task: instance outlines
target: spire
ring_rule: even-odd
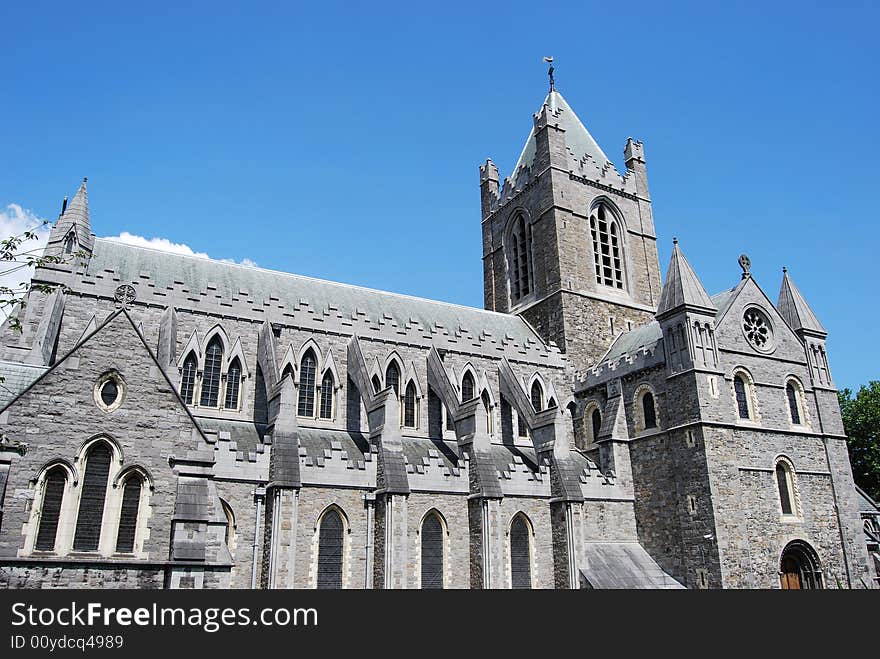
[[[716,309],[710,298],[678,245],[677,239],[673,239],[674,246],[672,255],[662,290],[656,314],[657,318],[683,307],[689,307],[714,313]]]
[[[93,240],[90,228],[90,221],[87,186],[87,178],[84,178],[72,200],[62,206],[62,211],[51,232],[48,247],[56,249],[59,253],[63,253],[69,237],[72,233],[75,240],[74,251],[80,250],[91,251]]]
[[[792,329],[797,332],[801,330],[826,335],[828,334],[804,298],[787,273],[787,269],[783,267],[783,278],[777,306],[778,311]]]
[[[577,171],[582,161],[589,158],[601,169],[611,162],[561,94],[553,85],[535,116],[540,115],[545,109],[555,124],[564,131],[564,139],[568,154],[571,169]],[[514,189],[521,186],[527,178],[526,171],[531,169],[536,157],[537,142],[536,135],[537,128],[533,127],[527,139],[517,163],[512,172],[510,179]]]

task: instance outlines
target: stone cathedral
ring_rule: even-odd
[[[86,180],[55,222],[45,253],[61,260],[37,269],[33,282],[54,287],[30,291],[16,330],[8,320],[0,333],[0,583],[8,588],[837,588],[876,587],[876,565],[864,537],[867,500],[854,486],[835,389],[826,356],[827,332],[786,272],[775,304],[751,275],[747,256],[731,267],[731,288],[710,296],[677,243],[662,280],[643,144],[629,138],[621,175],[562,96],[551,85],[515,167],[503,181],[491,159],[480,166],[485,310],[121,244],[91,234]]]

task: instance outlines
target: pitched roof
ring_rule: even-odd
[[[794,331],[805,330],[825,334],[827,333],[786,271],[784,270],[782,284],[777,305],[779,313]]]
[[[547,107],[558,120],[559,127],[565,130],[564,137],[573,163],[578,164],[588,156],[600,167],[604,166],[609,160],[602,150],[572,109],[558,91],[553,90],[549,92],[542,105]],[[518,161],[512,172],[510,179],[514,188],[523,183],[526,177],[526,171],[532,167],[536,153],[536,139],[534,126],[527,139]]]
[[[272,298],[292,307],[304,303],[317,314],[332,307],[343,315],[365,314],[372,319],[391,318],[401,327],[413,321],[428,329],[439,325],[451,332],[462,328],[475,335],[484,330],[499,340],[507,336],[519,343],[541,343],[539,336],[518,316],[339,283],[193,256],[176,254],[138,247],[98,237],[91,258],[87,266],[87,273],[107,276],[105,270],[123,282],[138,282],[145,277],[159,290],[181,283],[196,295],[211,286],[211,294],[231,302],[233,298],[249,297],[253,300],[268,300]]]
[[[656,314],[658,317],[673,310],[683,307],[689,307],[715,311],[715,306],[699,280],[696,274],[679,247],[677,241],[675,241],[669,266],[662,290]]]
[[[620,334],[603,357],[599,362],[612,362],[627,354],[631,354],[644,349],[649,350],[654,348],[662,339],[662,331],[660,325],[656,320]]]

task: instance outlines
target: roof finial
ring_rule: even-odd
[[[673,244],[675,245],[679,244],[678,243],[677,237],[673,237]]]
[[[550,86],[549,87],[549,91],[554,93],[555,89],[554,70],[553,63],[554,59],[553,56],[544,56],[543,60],[550,65],[548,72]]]
[[[739,264],[743,271],[742,279],[750,278],[750,269],[751,263],[749,257],[745,254],[741,254],[738,260]]]
[[[787,267],[785,266],[783,266],[782,270],[784,275],[785,274],[787,273]]]

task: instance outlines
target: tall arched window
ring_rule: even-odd
[[[43,490],[43,496],[40,509],[39,525],[34,549],[41,551],[54,551],[60,515],[67,479],[67,474],[63,467],[57,466],[48,471],[44,479]]]
[[[543,389],[539,381],[535,380],[532,385],[531,390],[531,402],[536,412],[542,411],[543,407]]]
[[[783,515],[795,515],[794,477],[790,466],[785,460],[779,460],[776,465],[775,471],[781,510]]]
[[[591,417],[592,431],[592,436],[593,442],[597,441],[599,436],[602,421],[600,412],[598,408],[595,408],[592,413]]]
[[[734,379],[734,389],[739,419],[751,419],[749,399],[748,401],[748,385],[743,374],[737,374]]]
[[[200,405],[206,407],[217,407],[218,403],[219,390],[223,352],[222,344],[219,338],[215,336],[208,345],[205,352],[205,363],[201,390]]]
[[[462,402],[470,401],[475,398],[475,381],[471,371],[466,371],[462,380]]]
[[[643,394],[642,399],[643,417],[645,425],[645,429],[652,429],[657,427],[656,411],[654,397],[652,393],[649,391]]]
[[[514,220],[510,230],[508,241],[508,262],[510,282],[511,302],[516,302],[527,295],[532,291],[531,276],[531,226],[526,223],[522,215],[518,215]]]
[[[486,429],[487,433],[491,434],[493,430],[491,407],[491,401],[487,390],[484,389],[481,394],[481,400],[486,416]]]
[[[790,414],[792,424],[797,425],[801,425],[801,416],[800,409],[799,394],[793,382],[789,381],[786,385],[786,393]]]
[[[372,380],[372,384],[374,391],[374,393],[378,393],[381,389],[381,384],[378,375],[373,375]]]
[[[336,510],[330,509],[322,517],[320,522],[319,535],[317,582],[317,589],[342,589],[344,526],[341,516]]]
[[[194,401],[195,381],[197,366],[195,355],[191,352],[187,357],[184,363],[181,376],[180,393],[182,400],[188,405],[192,405]]]
[[[319,414],[320,418],[325,419],[332,419],[333,413],[333,405],[334,379],[331,371],[327,370],[324,374],[321,382]]]
[[[421,531],[421,589],[442,589],[444,568],[443,553],[443,529],[442,524],[437,514],[432,512],[424,518]]]
[[[531,555],[529,526],[521,514],[517,514],[511,522],[510,533],[511,586],[515,589],[528,589],[532,588],[531,575]]]
[[[407,385],[404,396],[403,415],[403,426],[414,429],[417,425],[417,394],[415,384],[411,379]]]
[[[143,479],[139,474],[133,473],[125,479],[122,491],[122,499],[119,524],[116,543],[116,553],[133,553],[135,542]]]
[[[621,289],[623,288],[623,272],[621,242],[621,238],[618,227],[610,211],[606,209],[605,204],[599,204],[590,215],[590,225],[593,247],[595,271],[597,283]]]
[[[86,460],[73,546],[74,551],[97,551],[99,544],[112,452],[109,446],[103,440],[93,444],[89,449],[86,455]]]
[[[227,373],[227,378],[225,402],[225,408],[230,409],[237,410],[239,406],[239,401],[241,378],[241,367],[239,359],[236,357],[230,366]]]
[[[316,358],[313,351],[310,347],[304,355],[300,363],[300,374],[298,406],[298,410],[297,415],[305,417],[314,417],[314,411],[315,388],[316,372]]]
[[[386,387],[392,387],[396,395],[400,396],[400,370],[395,361],[391,361],[386,369],[385,380]]]

